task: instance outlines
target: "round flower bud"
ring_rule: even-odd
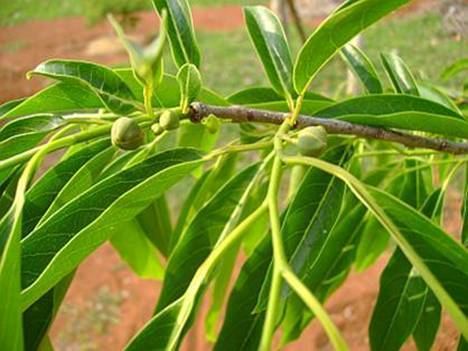
[[[121,117],[113,123],[111,131],[111,138],[113,145],[121,149],[128,150],[132,150],[137,148],[144,143],[145,136],[143,131],[137,123],[133,119],[126,117]]]
[[[298,138],[297,145],[300,153],[305,156],[317,157],[321,155],[325,150],[327,146],[327,133],[325,129],[321,125],[316,127],[308,127],[300,131]]]
[[[176,129],[179,127],[180,123],[180,114],[172,110],[165,110],[161,115],[159,121],[160,126],[165,130],[171,130]]]
[[[205,126],[209,133],[214,134],[218,132],[220,128],[221,123],[217,117],[213,115],[209,115],[209,116],[205,118],[202,120],[202,124]]]
[[[156,123],[151,126],[151,129],[154,135],[157,136],[163,133],[164,131],[164,130],[159,123]]]

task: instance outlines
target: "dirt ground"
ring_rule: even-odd
[[[122,263],[110,245],[105,245],[89,257],[79,268],[52,329],[52,339],[57,351],[120,350],[134,333],[150,318],[160,289],[160,283],[139,279]],[[0,102],[32,94],[42,87],[44,82],[37,79],[27,81],[24,73],[46,59],[54,57],[88,59],[108,64],[125,61],[125,54],[108,39],[113,37],[111,29],[106,22],[91,28],[87,27],[82,18],[69,18],[47,22],[36,21],[0,29]],[[327,302],[327,309],[344,335],[352,350],[368,350],[367,329],[373,305],[378,292],[378,278],[389,256],[381,258],[375,266],[363,273],[353,273],[341,289]],[[193,12],[195,25],[198,29],[205,30],[227,31],[244,25],[240,7],[229,6],[205,10],[195,8]],[[287,350],[332,350],[326,336],[317,322],[313,322],[301,340],[289,346]],[[434,350],[455,350],[457,333],[445,315]],[[184,350],[207,350],[210,346],[203,340],[203,324],[198,322],[185,340]],[[153,13],[142,13],[134,33],[146,33],[147,37],[158,27]],[[459,221],[456,217],[460,200],[455,198],[453,207],[448,213],[451,232],[456,232]],[[433,1],[416,1],[412,9],[433,5]],[[414,344],[410,343],[403,349],[414,350]]]

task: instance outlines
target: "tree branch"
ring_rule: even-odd
[[[310,126],[323,126],[329,134],[340,134],[353,135],[369,139],[381,140],[398,143],[413,148],[425,148],[453,154],[468,154],[468,142],[454,142],[446,139],[425,137],[387,129],[351,123],[341,120],[299,115],[295,128],[302,128]],[[232,106],[226,107],[209,105],[197,102],[191,104],[190,109],[189,116],[193,123],[200,122],[203,118],[212,114],[222,119],[229,119],[236,123],[249,122],[267,123],[280,125],[289,115],[288,113],[277,112],[254,109],[242,106]]]

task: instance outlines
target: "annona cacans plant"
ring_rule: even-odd
[[[362,271],[378,260],[386,266],[380,278],[380,288],[369,324],[368,345],[372,351],[397,351],[411,337],[420,351],[433,348],[443,310],[460,335],[459,350],[466,348],[468,337],[468,143],[467,92],[447,90],[418,79],[397,55],[383,55],[386,82],[364,52],[347,44],[354,36],[410,0],[348,0],[338,7],[310,36],[297,53],[292,51],[281,23],[274,13],[263,6],[244,7],[246,27],[270,85],[243,88],[226,96],[208,89],[188,0],[152,0],[161,19],[159,37],[147,48],[130,41],[115,20],[114,28],[129,54],[130,67],[114,68],[78,60],[47,60],[29,73],[58,81],[29,98],[8,102],[0,107],[0,301],[0,351],[37,351],[51,348],[50,329],[66,291],[82,262],[107,242],[134,273],[145,279],[161,280],[161,291],[150,319],[128,342],[125,351],[179,350],[204,303],[211,303],[205,325],[207,338],[216,351],[275,350],[300,337],[310,322],[316,318],[329,339],[328,349],[348,350],[347,341],[327,311],[327,299],[343,285],[352,270]],[[314,79],[334,56],[341,56],[362,84],[362,93],[350,97],[340,90],[333,98],[319,93]],[[448,189],[461,193],[463,206],[449,208],[464,222],[456,236],[447,233],[441,220],[447,212]],[[64,150],[41,176],[35,176],[45,156],[58,150]],[[173,74],[164,71],[163,59],[170,44]],[[466,59],[448,69],[445,78],[463,71]]]
[[[327,132],[325,128],[321,126],[317,126],[313,127],[308,127],[300,131],[298,135],[297,142],[297,146],[300,153],[305,156],[318,157],[326,150],[327,146]]]
[[[113,123],[111,131],[111,138],[113,145],[121,149],[126,150],[133,150],[139,147],[144,144],[145,139],[145,135],[142,129],[134,119],[126,117],[121,117]]]

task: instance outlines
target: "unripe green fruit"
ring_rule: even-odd
[[[321,155],[325,150],[327,146],[327,134],[326,129],[320,126],[315,127],[308,127],[300,131],[298,138],[297,145],[300,153],[305,156],[317,157]]]
[[[157,136],[163,133],[164,131],[164,130],[161,126],[160,124],[156,123],[151,126],[151,129],[154,135]]]
[[[180,114],[175,111],[171,110],[165,110],[161,115],[159,121],[160,126],[165,130],[171,130],[176,129],[179,127],[180,123]]]
[[[113,123],[111,131],[111,138],[113,145],[125,150],[132,150],[137,148],[144,143],[145,136],[143,131],[137,123],[133,119],[126,117],[121,117]]]
[[[209,133],[214,134],[218,132],[221,124],[219,120],[216,116],[212,115],[210,115],[202,120],[202,124],[205,126]]]

